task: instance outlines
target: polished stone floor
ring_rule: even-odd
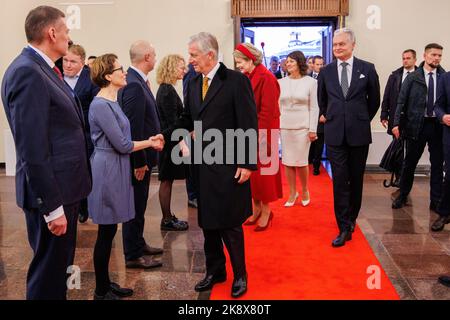
[[[438,215],[428,210],[428,195],[429,189],[427,177],[417,177],[411,194],[410,205],[400,210],[391,210],[391,198],[394,190],[383,188],[382,181],[388,176],[381,174],[366,174],[363,205],[358,223],[360,227],[402,299],[450,299],[450,289],[437,283],[436,278],[442,274],[450,274],[450,224],[442,232],[432,233],[429,227]],[[188,220],[190,224],[189,232],[162,232],[159,228],[161,214],[157,195],[158,183],[155,175],[152,180],[146,219],[145,237],[152,246],[165,247],[162,257],[163,267],[149,271],[131,270],[125,268],[122,250],[122,240],[120,228],[114,242],[110,266],[112,280],[135,289],[134,299],[150,300],[169,299],[207,299],[209,295],[205,293],[200,295],[193,290],[195,283],[203,277],[204,267],[203,240],[201,231],[197,226],[195,209],[188,208],[184,181],[174,183],[173,200],[173,212],[181,219]],[[25,286],[26,272],[32,253],[27,241],[24,217],[21,211],[15,206],[14,178],[5,176],[0,170],[0,299],[23,299],[25,295]],[[92,256],[96,235],[96,226],[89,222],[79,226],[76,258],[75,263],[81,270],[81,289],[69,291],[69,299],[91,299],[95,283]]]

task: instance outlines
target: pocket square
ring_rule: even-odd
[[[362,74],[360,75],[360,79],[362,79],[366,77],[364,76],[366,75]]]

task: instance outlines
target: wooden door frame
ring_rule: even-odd
[[[338,19],[337,28],[345,27],[345,17],[349,15],[349,4],[350,0],[317,0],[313,1],[297,0],[266,0],[262,1],[246,0],[231,0],[231,14],[233,19],[234,29],[234,46],[236,47],[241,41],[241,22],[242,18],[293,18],[300,19],[316,17],[317,18],[334,17]],[[290,10],[290,8],[295,8],[295,10]]]

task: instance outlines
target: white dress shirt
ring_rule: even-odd
[[[66,83],[70,86],[73,91],[74,91],[77,83],[79,79],[81,73],[83,69],[82,67],[76,76],[72,77],[71,77],[64,75],[64,79]]]
[[[208,87],[210,86],[213,79],[217,72],[220,67],[220,63],[218,62],[216,65],[206,76],[208,78]],[[202,74],[204,80],[205,76],[205,75]]]
[[[437,80],[437,69],[434,69],[430,72],[433,73],[434,91],[434,103],[436,100]],[[425,81],[428,89],[429,86],[430,76],[430,74],[429,76],[430,71],[428,71],[424,68]],[[425,110],[425,117],[427,117],[427,110]],[[433,117],[436,117],[434,110],[433,112]],[[428,101],[428,94],[427,96],[427,103]]]
[[[415,69],[414,68],[410,70],[408,70],[404,68],[403,71],[402,79],[402,83],[403,83],[407,76],[411,73],[415,71]]]
[[[148,76],[142,72],[142,71],[137,68],[133,66],[130,66],[130,68],[137,72],[142,78],[145,81],[143,82],[147,82],[148,80]]]
[[[352,57],[345,61],[338,59],[337,60],[338,75],[339,79],[339,84],[341,84],[342,70],[343,68],[341,64],[344,62],[347,62],[348,64],[346,68],[347,72],[348,82],[349,89],[351,84],[352,78],[352,74],[354,59],[353,55]]]
[[[47,224],[48,223],[59,218],[60,217],[64,215],[63,205],[54,210],[47,215],[43,215],[45,220]],[[38,49],[29,44],[29,47],[33,50],[40,56],[41,56],[44,60],[50,67],[52,69],[55,67],[55,63],[44,53]]]

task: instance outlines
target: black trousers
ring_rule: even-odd
[[[444,168],[445,172],[445,176],[442,193],[442,196],[438,206],[437,211],[439,215],[447,217],[450,216],[450,147],[449,145],[445,145],[443,149],[444,149],[444,161],[445,163]]]
[[[189,201],[190,200],[194,200],[198,198],[197,195],[197,189],[195,179],[193,175],[193,170],[192,165],[187,165],[186,172],[186,188]]]
[[[334,207],[337,223],[341,232],[349,230],[351,224],[355,222],[358,216],[361,206],[362,201],[363,183],[364,175],[368,153],[369,145],[353,147],[346,144],[339,146],[333,146],[327,145],[327,155],[332,167],[334,202]]]
[[[443,174],[443,153],[442,130],[442,125],[438,122],[436,118],[425,118],[424,124],[418,140],[407,139],[407,149],[402,171],[402,174],[400,182],[400,195],[406,198],[412,189],[414,178],[414,173],[427,143],[430,156],[431,169],[430,186],[430,201],[438,204],[442,196]]]
[[[58,237],[54,235],[48,230],[48,226],[43,217],[37,210],[24,210],[27,225],[28,239],[34,255],[30,264],[27,276],[27,289],[26,296],[27,300],[65,300],[67,291],[68,267],[73,265],[75,253],[79,204],[77,203],[72,205],[64,206],[64,210],[67,221],[67,231],[65,235]]]
[[[311,161],[310,161],[313,165],[313,169],[319,170],[321,162],[324,144],[324,133],[317,133],[317,135],[318,139],[311,143],[310,152],[311,157]]]
[[[230,229],[210,230],[203,229],[204,239],[205,237],[204,248],[206,260],[206,272],[209,276],[226,272],[225,262],[226,262],[223,245],[224,243],[229,254],[235,279],[246,275],[245,255],[244,246],[244,236],[242,226],[241,226]]]
[[[124,252],[126,261],[134,260],[137,259],[143,255],[143,250],[146,246],[146,242],[143,235],[145,223],[145,214],[148,198],[151,173],[151,168],[146,174],[143,180],[139,182],[134,181],[133,185],[135,208],[135,218],[123,224],[122,229]]]

